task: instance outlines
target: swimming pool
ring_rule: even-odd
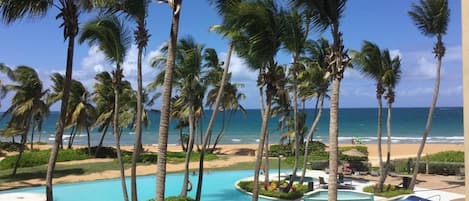
[[[339,201],[373,201],[375,197],[371,194],[367,194],[358,192],[348,191],[339,190],[337,196]],[[321,190],[304,197],[304,201],[327,201],[328,199],[328,194],[327,190]]]
[[[60,184],[54,185],[54,200],[59,201],[93,201],[122,200],[122,193],[120,179],[112,179],[110,180],[102,180],[87,182],[81,182],[65,184]],[[211,171],[204,174],[204,182],[202,194],[203,201],[217,201],[221,200],[228,201],[234,201],[251,200],[251,197],[235,189],[234,185],[236,181],[253,175],[253,170],[243,170],[241,171]],[[149,176],[141,176],[137,179],[139,200],[145,201],[155,196],[155,189],[156,179],[154,175]],[[174,196],[179,194],[181,188],[183,177],[181,173],[172,173],[167,175],[165,196]],[[17,192],[45,193],[45,187],[32,187],[0,192],[0,194],[6,193]],[[190,176],[190,179],[193,184],[193,190],[187,194],[194,198],[197,184],[197,176]],[[126,181],[130,190],[130,178]],[[267,201],[269,200],[258,198],[262,201]]]

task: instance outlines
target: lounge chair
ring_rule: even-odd
[[[319,179],[319,187],[324,188],[328,189],[327,188],[328,183],[326,182],[325,181],[324,177],[318,177]]]

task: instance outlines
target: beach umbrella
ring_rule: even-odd
[[[356,149],[352,149],[342,152],[343,156],[344,155],[355,157],[366,157],[366,155],[365,154],[361,152]]]

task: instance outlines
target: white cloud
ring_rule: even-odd
[[[435,79],[436,75],[436,62],[434,61],[429,61],[426,57],[422,57],[418,60],[417,65],[417,67],[414,73],[415,73],[414,76],[418,77],[416,78],[431,79]],[[444,76],[445,74],[445,69],[443,68],[441,68],[441,76]]]
[[[232,74],[232,81],[235,82],[239,82],[243,83],[247,82],[256,81],[257,79],[258,72],[252,70],[248,68],[248,65],[246,64],[244,59],[240,57],[235,53],[233,53],[231,57],[230,66],[230,71]],[[221,60],[225,60],[227,53],[222,52],[219,56]]]
[[[401,51],[397,49],[395,50],[391,50],[389,51],[391,58],[393,58],[397,56],[402,60],[403,57],[401,52],[399,52]]]
[[[100,51],[98,46],[94,45],[88,50],[88,55],[82,60],[81,65],[82,63],[81,67],[84,69],[92,69],[94,70],[96,65],[98,65],[102,64],[106,62],[104,53],[101,50]],[[103,70],[101,69],[100,69],[101,71]],[[99,71],[94,71],[97,72]]]

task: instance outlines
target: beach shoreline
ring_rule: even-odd
[[[255,156],[258,144],[222,144],[217,146],[215,153],[221,157],[219,159],[205,162],[205,167],[208,169],[227,167],[234,164],[245,162],[251,162],[255,161]],[[53,179],[55,183],[66,183],[84,181],[92,181],[96,180],[118,178],[119,174],[119,170],[109,170],[102,172],[94,173],[83,175],[68,175]],[[391,159],[397,159],[415,157],[420,144],[393,144],[391,150]],[[464,150],[464,144],[426,144],[423,155],[436,153],[438,152],[451,150],[460,151]],[[0,191],[8,189],[44,185],[44,179],[28,179],[30,180],[13,181],[0,184]],[[367,146],[369,154],[369,159],[373,166],[378,166],[378,153],[376,144],[361,144],[357,145],[347,144],[342,144],[339,146]],[[156,164],[139,165],[137,169],[138,175],[150,175],[156,173]],[[62,162],[57,164],[81,164],[85,165],[90,163],[105,162],[109,162],[110,159],[88,159],[81,161]],[[174,164],[167,163],[167,172],[179,172],[184,170],[184,163]],[[158,152],[158,147],[153,145],[144,145],[145,152]],[[182,151],[181,145],[168,145],[168,151],[177,152]],[[190,169],[198,169],[198,162],[190,162]],[[48,149],[51,145],[34,145],[40,149]],[[122,149],[131,151],[134,146],[123,146]],[[126,171],[126,175],[130,176],[130,167]],[[385,143],[383,146],[383,155],[386,150]]]

